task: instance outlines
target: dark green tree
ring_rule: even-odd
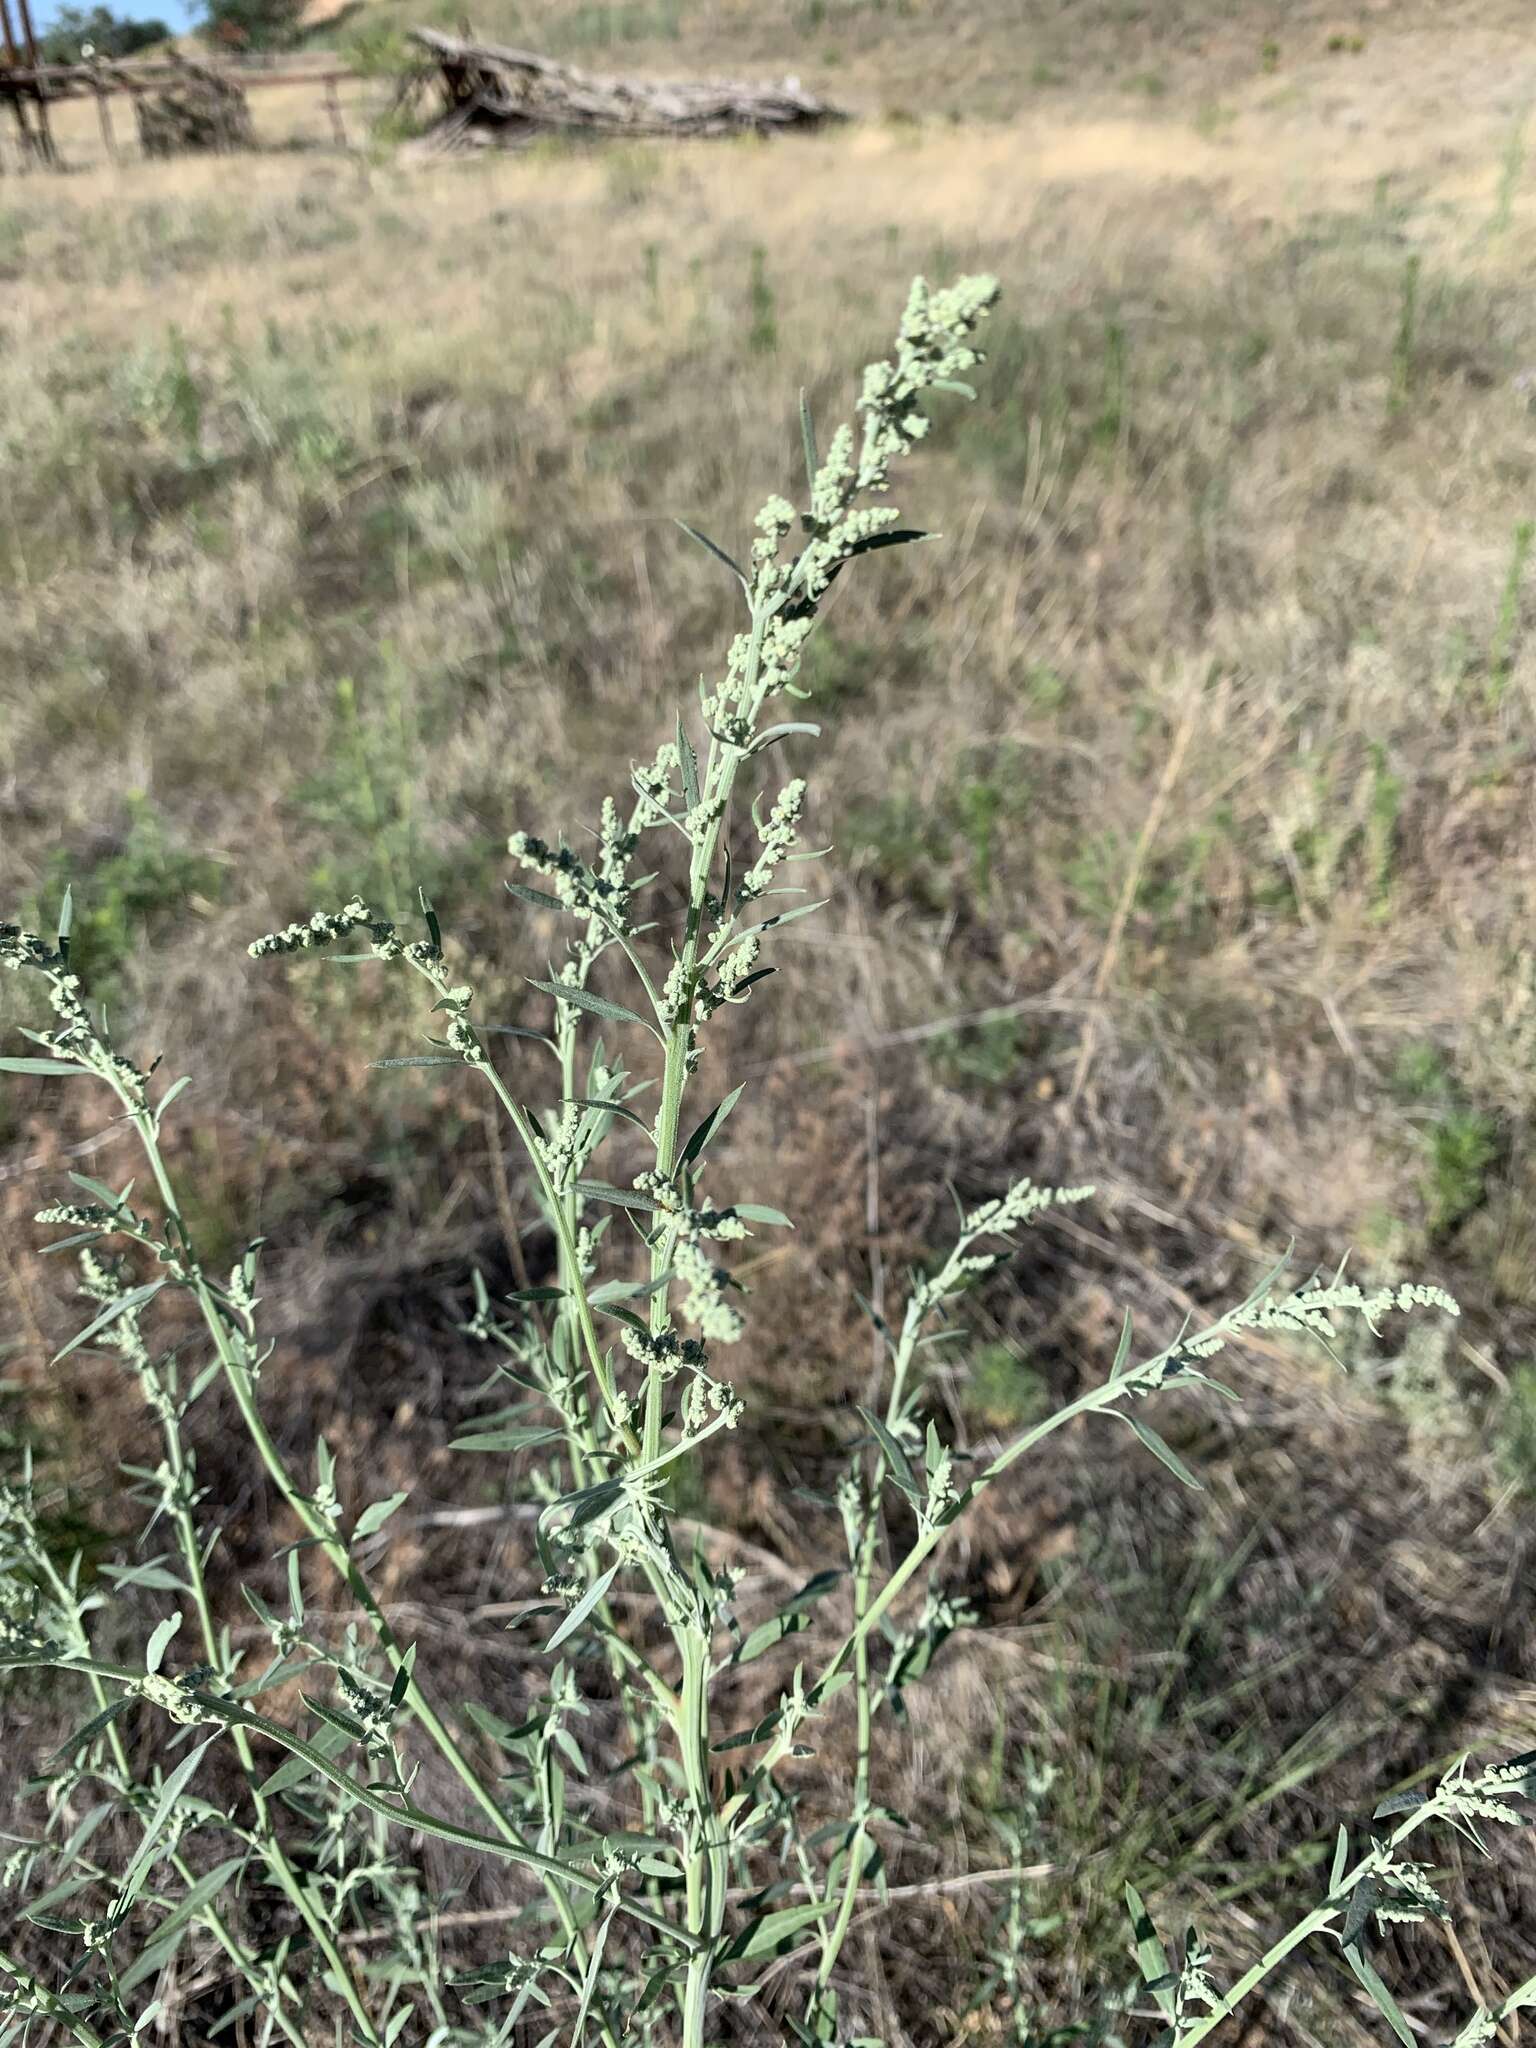
[[[119,18],[105,5],[86,7],[68,5],[61,7],[51,27],[39,38],[39,50],[45,64],[74,64],[87,53],[106,58],[122,58],[171,39],[172,31],[163,21]]]

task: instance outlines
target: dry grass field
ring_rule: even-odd
[[[508,831],[578,829],[716,662],[732,622],[724,578],[670,523],[679,514],[735,546],[757,502],[791,476],[801,386],[829,417],[917,272],[996,271],[1005,288],[975,406],[944,413],[910,499],[943,541],[888,557],[837,597],[808,664],[824,743],[808,823],[832,896],[736,1039],[753,1084],[731,1127],[742,1179],[801,1226],[754,1264],[752,1332],[735,1363],[758,1419],[678,1504],[751,1572],[816,1566],[816,1488],[870,1364],[860,1300],[943,1236],[953,1179],[972,1200],[1021,1171],[1099,1188],[985,1293],[942,1389],[956,1428],[979,1442],[1103,1372],[1125,1304],[1151,1333],[1245,1287],[1269,1257],[1441,1280],[1464,1313],[1336,1363],[1274,1346],[1247,1357],[1236,1418],[1170,1414],[1167,1434],[1209,1484],[1186,1495],[1131,1446],[1075,1434],[1045,1479],[1003,1490],[949,1566],[989,1628],[954,1640],[914,1708],[892,1884],[915,1888],[855,1930],[860,2026],[896,2047],[1105,2036],[1095,2000],[1124,1974],[1123,1883],[1245,1955],[1325,1863],[1337,1819],[1466,1747],[1536,1744],[1536,300],[1536,45],[1517,5],[858,0],[522,0],[476,25],[595,68],[798,74],[860,117],[805,139],[502,154],[409,169],[364,136],[378,84],[348,94],[354,153],[334,150],[317,94],[259,96],[260,156],[109,167],[86,107],[64,117],[70,174],[0,179],[0,912],[47,919],[73,883],[78,957],[132,1045],[196,1076],[177,1152],[212,1259],[263,1233],[280,1342],[262,1396],[279,1436],[336,1444],[345,1487],[412,1487],[381,1584],[442,1666],[514,1699],[540,1654],[504,1617],[538,1578],[512,1472],[449,1453],[484,1371],[457,1335],[472,1264],[509,1286],[524,1266],[517,1167],[458,1087],[366,1065],[416,1044],[392,985],[248,962],[248,938],[353,890],[403,910],[423,883],[510,1021],[554,939],[503,891]],[[98,1358],[45,1368],[76,1312],[29,1219],[73,1163],[110,1178],[120,1131],[45,1117],[44,1083],[0,1093],[0,1412],[7,1458],[29,1443],[56,1491],[60,1540],[115,1554],[113,1450],[143,1448],[137,1402]],[[1469,1871],[1473,1932],[1402,1931],[1403,2005],[1426,2043],[1536,1967],[1536,1877],[1527,1850]],[[1318,1954],[1258,2006],[1243,2042],[1364,2044],[1383,2030],[1343,1965]],[[282,1540],[238,1445],[205,1420],[201,1476],[222,1503],[229,1622],[243,1625],[234,1574]],[[1006,1890],[960,1880],[1018,1859],[1031,1868],[1023,1981],[997,1988]],[[62,1709],[23,1688],[6,1705],[8,1764],[45,1747]],[[421,17],[384,0],[332,28],[338,45]]]

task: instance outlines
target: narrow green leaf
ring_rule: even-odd
[[[697,767],[697,757],[686,733],[680,711],[676,723],[676,744],[679,756],[682,787],[687,810],[691,812],[698,806],[700,794]]]
[[[733,1962],[747,1961],[774,1952],[782,1943],[835,1910],[835,1902],[815,1900],[754,1918],[722,1949],[722,1960]]]
[[[1425,1802],[1425,1794],[1417,1790],[1405,1790],[1392,1795],[1385,1799],[1374,1809],[1373,1818],[1381,1819],[1410,1811]]]
[[[687,535],[725,566],[742,586],[744,592],[751,592],[747,577],[731,556],[707,536],[684,520],[676,519],[674,523]]]
[[[61,906],[57,926],[57,947],[67,965],[68,961],[73,920],[73,908],[72,885],[67,885]]]
[[[1131,1311],[1127,1309],[1124,1316],[1120,1337],[1110,1371],[1110,1379],[1115,1380],[1122,1376],[1125,1370],[1131,1347],[1133,1335],[1133,1319]]]
[[[154,1114],[157,1125],[164,1117],[167,1111],[191,1084],[192,1076],[186,1075],[181,1077],[168,1087],[155,1107]]]
[[[626,1121],[648,1135],[651,1127],[646,1121],[625,1105],[610,1099],[573,1097],[567,1099],[579,1108],[606,1113]]]
[[[631,1009],[600,996],[587,989],[559,982],[530,978],[529,982],[531,986],[585,1011],[612,1021],[628,1022],[650,1028],[643,1017]]]
[[[808,488],[813,489],[819,468],[819,462],[813,418],[806,392],[802,387],[799,398],[799,412]]]
[[[146,1646],[145,1667],[147,1673],[152,1676],[160,1671],[165,1651],[182,1624],[182,1614],[178,1612],[163,1619],[153,1631]]]
[[[1346,1871],[1349,1849],[1349,1838],[1347,1829],[1342,1823],[1338,1829],[1328,1889],[1329,1897],[1336,1893]]]
[[[121,1715],[127,1712],[133,1701],[133,1695],[124,1693],[110,1701],[108,1705],[70,1735],[50,1756],[50,1763],[72,1754],[93,1740]]]
[[[554,1042],[546,1033],[524,1026],[483,1023],[477,1027],[482,1033],[515,1038],[534,1042],[552,1051],[556,1050]]]
[[[844,1577],[842,1570],[826,1570],[815,1575],[772,1616],[751,1631],[732,1655],[731,1663],[740,1665],[754,1660],[791,1634],[798,1633],[810,1625],[809,1610]]]
[[[504,885],[510,894],[534,907],[563,914],[568,913],[570,908],[557,896],[531,886],[507,880]]]
[[[366,1740],[366,1731],[362,1724],[353,1717],[312,1695],[301,1693],[306,1705],[311,1712],[337,1732],[355,1743]]]
[[[1145,1982],[1149,1987],[1160,1984],[1170,1976],[1168,1960],[1148,1911],[1137,1889],[1128,1882],[1125,1887],[1125,1898],[1131,1922],[1137,1960]],[[1165,1988],[1154,1992],[1155,1999],[1165,2018],[1174,2019],[1176,2007],[1173,1993]]]
[[[605,1282],[591,1291],[588,1296],[589,1304],[594,1307],[610,1305],[621,1300],[650,1297],[669,1284],[672,1276],[670,1270],[653,1279],[628,1281],[616,1280]]]
[[[163,1278],[132,1289],[109,1304],[99,1315],[56,1354],[52,1362],[56,1364],[84,1345],[124,1314],[143,1306],[159,1292],[166,1283]]]
[[[0,1056],[0,1071],[21,1075],[62,1076],[81,1074],[84,1070],[66,1063],[50,1059],[25,1056]]]
[[[1404,2048],[1418,2048],[1417,2039],[1393,1996],[1373,1966],[1357,1948],[1347,1947],[1345,1953],[1347,1961]]]
[[[141,1889],[157,1856],[159,1840],[173,1814],[177,1804],[206,1752],[216,1737],[209,1736],[187,1755],[166,1780],[140,1845],[125,1874],[118,1896],[121,1908],[131,1904]]]
[[[557,1427],[509,1427],[478,1432],[453,1440],[447,1448],[459,1451],[520,1451],[560,1438],[563,1433]]]
[[[598,1980],[609,1930],[618,1908],[616,1904],[611,1906],[599,1925],[593,1938],[591,1951],[583,1978],[577,2012],[568,2038],[578,2048],[585,2041],[585,2026]]]
[[[797,735],[819,737],[822,729],[819,724],[807,722],[785,722],[766,729],[758,734],[747,751],[749,757],[762,753],[786,738]]]
[[[369,1062],[370,1069],[394,1069],[460,1066],[465,1064],[460,1055],[431,1054],[427,1055],[389,1057]]]
[[[772,915],[749,927],[752,932],[760,934],[783,926],[800,918],[814,914],[826,906],[830,899],[820,899]]]
[[[544,1646],[546,1651],[553,1651],[572,1636],[604,1597],[617,1574],[618,1566],[609,1568],[592,1583]]]
[[[396,1709],[405,1698],[410,1688],[416,1657],[417,1645],[413,1642],[405,1651],[390,1688],[389,1703],[391,1709]]]
[[[441,954],[442,948],[442,935],[440,925],[433,906],[423,888],[418,887],[418,896],[421,910],[427,924],[430,940],[434,949]]]
[[[100,1568],[104,1576],[111,1578],[119,1587],[140,1587],[186,1595],[190,1591],[182,1579],[167,1569],[158,1561],[128,1567],[105,1562]]]
[[[37,1924],[47,1925],[58,1917],[57,1909],[67,1905],[94,1881],[92,1876],[87,1873],[69,1876],[53,1886],[41,1896],[31,1901],[23,1910],[23,1916]]]
[[[688,1165],[701,1156],[713,1139],[741,1097],[745,1083],[731,1091],[697,1125],[681,1153],[680,1164]]]
[[[756,1204],[735,1203],[730,1205],[733,1213],[742,1220],[791,1229],[795,1227],[790,1218],[777,1209]]]
[[[651,1212],[656,1209],[656,1202],[634,1190],[620,1189],[597,1181],[579,1180],[575,1184],[576,1191],[590,1199],[608,1202],[633,1210]]]
[[[1350,1893],[1344,1921],[1339,1937],[1342,1946],[1347,1950],[1357,1944],[1366,1929],[1374,1906],[1379,1895],[1379,1887],[1374,1875],[1367,1875],[1360,1880]]]
[[[883,1421],[867,1409],[860,1407],[858,1412],[875,1436],[886,1463],[899,1488],[913,1500],[922,1499],[922,1491],[919,1487],[904,1449]]]
[[[927,532],[914,529],[893,529],[875,533],[855,542],[848,550],[848,560],[868,553],[929,540],[937,537]]]
[[[223,1894],[245,1867],[248,1857],[243,1853],[224,1860],[193,1884],[157,1928],[150,1944],[119,1978],[119,1988],[126,1992],[156,1972],[170,1959],[191,1921]]]
[[[1122,1419],[1127,1423],[1142,1442],[1180,1482],[1194,1490],[1204,1491],[1202,1484],[1177,1455],[1155,1431],[1132,1415],[1122,1413]]]
[[[404,1502],[408,1495],[408,1490],[398,1492],[365,1508],[358,1518],[353,1531],[353,1539],[361,1539],[375,1534]]]

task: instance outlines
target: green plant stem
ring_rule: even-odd
[[[865,1864],[865,1851],[869,1836],[872,1748],[873,1697],[867,1632],[857,1633],[868,1603],[878,1529],[877,1502],[867,1515],[861,1535],[854,1590],[855,1648],[856,1763],[852,1815],[855,1827],[848,1848],[843,1888],[835,1921],[824,1939],[814,1989],[818,1998],[826,1992],[851,1925]]]
[[[368,2043],[378,2042],[379,2035],[351,1970],[281,1844],[265,1798],[250,1741],[243,1728],[231,1731],[235,1750],[252,1799],[261,1854],[280,1888],[298,1913],[335,1977],[338,1989]],[[162,1418],[162,1437],[173,1490],[172,1515],[207,1663],[223,1673],[226,1661],[211,1608],[200,1546],[188,1503],[189,1477],[179,1431],[171,1417]]]
[[[406,1654],[347,1548],[330,1523],[298,1491],[256,1405],[251,1375],[231,1347],[227,1324],[195,1259],[190,1265],[193,1292],[248,1435],[286,1506],[325,1554],[355,1600],[365,1610],[393,1671],[400,1672]],[[527,1853],[521,1837],[411,1674],[403,1697],[419,1723],[508,1845]],[[119,1087],[118,1091],[138,1134],[166,1212],[186,1245],[191,1243],[159,1145],[154,1113]],[[569,1938],[577,1932],[575,1915],[565,1888],[565,1868],[552,1862],[540,1873]],[[342,1984],[351,1982],[343,1967],[339,1973]],[[365,2014],[358,2013],[360,2024],[368,2025]]]
[[[371,1787],[358,1782],[305,1739],[240,1702],[221,1699],[191,1688],[183,1688],[188,1707],[196,1710],[196,1720],[264,1735],[369,1810],[391,1823],[503,1860],[596,1897],[604,1891],[603,1880],[503,1837],[483,1835],[425,1811],[403,1796],[395,1804]],[[65,1658],[38,1652],[0,1652],[0,1669],[41,1669],[97,1677],[129,1687],[142,1698],[143,1674],[96,1658]],[[617,1895],[617,1907],[691,1951],[697,1946],[693,1938],[637,1900],[623,1893]]]
[[[1393,1851],[1423,1824],[1439,1812],[1438,1798],[1430,1798],[1410,1813],[1382,1844],[1378,1844],[1346,1874],[1327,1900],[1301,1919],[1240,1977],[1209,2012],[1198,2021],[1179,2032],[1171,2048],[1194,2048],[1221,2024],[1300,1946],[1335,1920],[1343,1910],[1343,1899],[1382,1861],[1384,1852]]]
[[[313,1921],[301,1888],[270,1828],[264,1828],[260,1850],[274,1877],[319,1940],[320,1933]],[[266,1987],[251,1971],[250,1960],[211,1900],[198,1915],[231,1961],[258,1996]],[[45,1549],[39,1558],[63,1610],[74,1618],[73,1637],[77,1654],[89,1657],[89,1644],[69,1590]],[[124,1788],[132,1786],[134,1777],[120,1730],[114,1720],[107,1725],[105,1735]],[[266,1807],[256,1783],[247,1738],[240,1731],[241,1763],[248,1779],[260,1826],[265,1822]],[[294,2048],[309,2048],[302,2034],[280,2008],[271,2015]],[[188,1887],[196,1883],[196,1873],[178,1851],[171,1851],[169,1860]],[[108,1695],[101,1677],[92,1672],[88,1685],[99,1713],[108,1706]],[[352,1981],[349,1971],[338,1970],[338,1982],[344,1986]],[[371,2024],[364,2013],[359,2022],[371,2030]]]
[[[81,2018],[71,2012],[67,2005],[37,1982],[26,1969],[7,1952],[0,1948],[0,1971],[21,1987],[43,2013],[67,2030],[82,2048],[103,2048],[101,2037]]]
[[[980,1493],[1015,1461],[1049,1435],[1081,1415],[1104,1410],[1132,1390],[1136,1376],[1129,1373],[1085,1393],[1019,1437],[978,1476],[943,1519],[924,1526],[910,1551],[897,1565],[822,1670],[808,1696],[813,1700],[823,1697],[848,1660]],[[795,1731],[786,1724],[771,1740],[759,1766],[764,1773],[774,1769],[788,1751]],[[745,1790],[731,1798],[721,1816],[729,1823],[747,1802]]]
[[[863,1871],[868,1837],[871,1782],[873,1702],[867,1621],[880,1523],[879,1479],[867,1480],[868,1502],[861,1526],[854,1583],[854,1676],[856,1719],[856,1761],[853,1811],[854,1827],[837,1918],[824,1940],[815,1982],[818,1997],[826,1992],[850,1927]],[[900,1420],[908,1375],[925,1318],[915,1298],[907,1303],[901,1335],[895,1349],[891,1386],[886,1402],[885,1425],[893,1431]]]

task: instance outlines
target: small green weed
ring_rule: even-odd
[[[1536,521],[1522,519],[1515,527],[1510,558],[1501,592],[1497,619],[1487,653],[1487,694],[1489,703],[1495,707],[1501,702],[1507,688],[1520,633],[1522,589],[1533,545],[1536,541]]]
[[[126,798],[126,824],[112,849],[86,861],[62,849],[54,855],[39,893],[39,904],[57,902],[68,886],[74,895],[74,959],[103,997],[123,994],[124,971],[132,960],[163,940],[191,912],[205,911],[220,901],[229,868],[226,858],[186,848],[176,841],[157,806],[143,793]]]
[[[962,1380],[961,1402],[969,1416],[986,1429],[1009,1430],[1035,1422],[1050,1410],[1052,1396],[1045,1378],[1007,1343],[995,1342],[981,1346],[969,1355]]]
[[[760,246],[752,250],[748,297],[749,323],[747,330],[747,345],[755,354],[772,354],[777,350],[779,341],[776,298],[767,272],[766,253]]]
[[[1393,347],[1390,403],[1399,409],[1408,402],[1414,384],[1422,257],[1416,252],[1407,257],[1403,270],[1397,328]]]

